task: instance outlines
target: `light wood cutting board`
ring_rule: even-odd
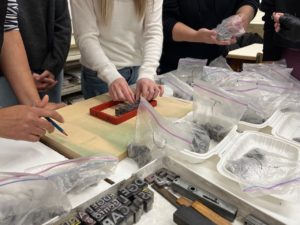
[[[89,114],[89,108],[111,100],[108,95],[101,95],[63,108],[57,111],[65,118],[65,123],[61,125],[68,134],[68,138],[56,130],[51,134],[47,134],[42,141],[50,147],[69,158],[75,158],[83,156],[88,156],[97,154],[112,155],[116,156],[121,160],[127,156],[126,147],[132,141],[134,134],[136,117],[118,125],[114,125],[106,122],[94,117]],[[174,98],[162,97],[157,99],[158,104],[155,108],[162,116],[169,117],[178,118],[182,117],[192,110],[192,104],[193,103]]]

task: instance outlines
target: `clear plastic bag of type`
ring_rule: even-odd
[[[178,68],[176,72],[176,75],[179,79],[188,84],[191,85],[197,80],[200,79],[201,76],[203,72],[203,67],[207,64],[207,60],[190,58],[182,58],[179,60],[178,67]]]
[[[226,60],[227,59],[222,56],[219,56],[219,57],[210,62],[209,66],[212,67],[222,68],[232,71],[232,69],[228,64]]]
[[[44,176],[56,184],[59,189],[64,193],[77,193],[91,186],[99,183],[99,181],[111,175],[115,168],[118,162],[118,158],[111,156],[92,156],[90,157],[84,157],[76,159],[70,160],[61,161],[59,162],[46,164],[27,169],[26,172],[27,172]]]
[[[276,80],[277,81],[285,82],[289,82],[293,83],[295,87],[300,87],[300,82],[290,74],[293,70],[292,68],[288,68],[284,66],[285,65],[279,62],[278,63],[274,63],[268,64],[267,63],[263,64],[246,64],[248,63],[243,64],[243,69],[244,71],[253,72],[260,74],[263,79],[272,81]]]
[[[219,143],[231,130],[235,125],[237,125],[248,106],[247,103],[245,103],[235,95],[232,94],[222,89],[201,81],[199,81],[194,84],[194,97],[193,112],[194,122],[204,127],[208,131],[210,138]]]
[[[193,138],[192,128],[189,121],[185,124],[176,124],[173,120],[165,118],[155,111],[155,110],[143,97],[141,99],[136,120],[136,128],[134,140],[129,144],[128,149],[128,157],[134,159],[141,168],[153,160],[160,157],[164,156],[167,152],[176,156],[178,152],[185,150],[192,150]]]
[[[244,34],[245,32],[245,28],[244,30],[242,18],[238,15],[233,15],[223,20],[222,23],[218,25],[215,29],[217,33],[217,40],[230,40],[235,37],[238,37]]]
[[[223,68],[209,66],[205,66],[203,69],[203,73],[200,79],[213,85],[219,86],[219,87],[223,85],[227,80],[232,79],[238,79],[239,76],[240,78],[240,74],[231,70],[230,70]]]
[[[250,123],[257,124],[261,124],[266,120],[277,110],[284,108],[287,103],[288,93],[291,87],[291,83],[287,83],[272,81],[274,82],[258,81],[254,81],[248,80],[238,79],[235,86],[230,84],[230,87],[223,88],[228,92],[241,96],[243,96],[248,105],[248,108],[241,119],[243,121]]]
[[[273,146],[268,146],[268,150],[258,148],[254,148],[247,152],[239,158],[233,157],[225,162],[224,166],[227,171],[234,175],[234,176],[240,184],[243,191],[251,195],[256,196],[273,194],[274,195],[284,195],[293,193],[295,197],[295,190],[298,197],[297,201],[300,200],[299,185],[300,187],[300,162],[294,155],[289,153],[289,149],[280,149],[280,151],[276,150]]]
[[[65,194],[60,191],[53,182],[42,176],[22,173],[0,173],[0,220],[1,225],[40,225],[55,217],[63,215],[71,210],[71,206]]]
[[[173,91],[173,96],[179,98],[192,101],[191,100],[193,99],[193,88],[187,84],[182,81],[178,78],[172,74],[168,74],[170,75],[165,75],[162,79],[162,83],[169,86]]]

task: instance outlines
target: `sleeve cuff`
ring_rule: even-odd
[[[139,75],[137,80],[139,80],[145,78],[149,79],[154,81],[156,78],[157,77],[156,72],[150,69],[140,69],[139,71]]]
[[[111,66],[109,65],[104,68],[105,69],[99,70],[97,74],[100,79],[104,81],[110,86],[112,82],[119,78],[122,78],[121,74],[118,72],[115,66]]]

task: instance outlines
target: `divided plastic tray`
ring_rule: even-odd
[[[295,144],[300,145],[300,142],[295,141],[294,139],[299,139],[300,141],[300,112],[286,112],[281,115],[274,125],[272,130],[272,134],[276,137],[280,138],[284,140]]]
[[[242,133],[238,133],[234,128],[220,143],[219,142],[216,146],[212,147],[208,153],[204,154],[195,153],[188,150],[184,150],[175,155],[182,160],[187,161],[191,163],[200,163],[214,156],[219,156],[220,159],[217,164],[217,169],[219,173],[225,177],[238,183],[240,181],[236,176],[226,169],[226,162],[229,160],[236,160],[240,158],[245,154],[254,149],[261,149],[267,152],[274,153],[283,157],[288,158],[292,162],[296,164],[300,164],[300,146],[294,143],[285,141],[283,139],[267,134],[255,131],[246,131]],[[277,195],[271,195],[277,198],[290,201],[295,201],[295,199],[299,199],[298,194],[294,191],[289,193]]]
[[[274,125],[274,124],[283,113],[279,110],[276,110],[271,117],[267,119],[264,123],[260,124],[254,124],[243,121],[240,121],[238,125],[238,130],[241,131],[245,131],[249,130],[258,131],[265,128],[269,126],[269,127],[273,127]]]

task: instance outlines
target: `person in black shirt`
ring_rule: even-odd
[[[276,32],[279,32],[281,36],[285,37],[285,39],[295,43],[298,42],[300,42],[300,18],[297,17],[287,13],[286,14],[282,13],[274,13],[273,16],[275,24],[275,28]]]
[[[300,80],[300,42],[297,37],[298,32],[294,33],[292,31],[298,31],[297,25],[300,18],[300,0],[262,0],[260,8],[265,14],[263,18],[264,24],[264,36],[263,59],[265,61],[274,61],[282,59],[286,59],[287,65],[289,67],[294,68],[292,75]],[[275,29],[276,25],[276,20],[279,20],[279,14],[276,17],[276,13],[289,14],[290,16],[283,16],[281,23],[282,27],[278,33]],[[293,16],[292,21],[290,17]]]
[[[41,101],[35,88],[34,83],[29,68],[24,48],[20,34],[17,28],[17,21],[16,0],[0,0],[0,59],[1,71],[4,71],[7,77],[9,77],[11,81],[16,83],[11,83],[19,97],[19,99],[22,103],[27,105],[21,105],[4,108],[0,108],[0,137],[1,137],[19,140],[38,141],[47,131],[52,132],[55,128],[48,122],[40,117],[50,117],[55,119],[58,121],[63,122],[63,118],[56,111],[44,108],[48,104],[48,99],[46,98]],[[32,107],[32,103],[39,107]],[[24,89],[23,85],[26,85]]]
[[[222,20],[235,14],[241,15],[244,27],[246,28],[255,15],[259,4],[259,0],[174,0],[165,0],[163,7],[163,17],[164,39],[163,51],[160,63],[160,73],[164,73],[176,69],[180,58],[191,57],[201,59],[207,59],[210,61],[221,55],[224,50],[224,45],[228,45],[233,43],[233,41],[218,41],[216,38],[216,33],[213,29],[222,22]]]

